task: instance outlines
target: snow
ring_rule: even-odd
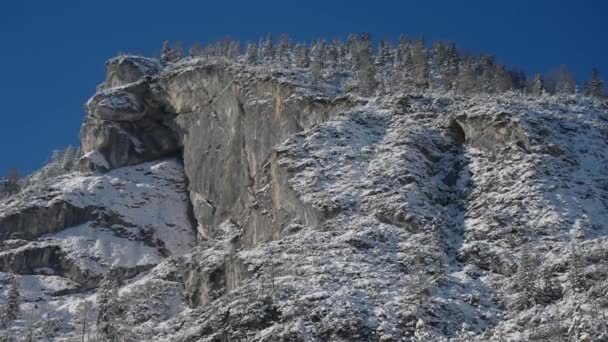
[[[96,175],[83,175],[66,178],[58,182],[55,187],[62,189],[62,194],[55,199],[62,200],[81,208],[89,207],[108,208],[122,220],[131,225],[120,225],[122,229],[132,234],[140,234],[140,229],[163,241],[164,245],[172,254],[179,255],[185,253],[194,246],[195,237],[188,214],[188,195],[185,188],[185,181],[181,165],[176,160],[165,160],[163,161],[146,163],[136,166],[117,169],[104,174]]]

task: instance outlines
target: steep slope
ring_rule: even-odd
[[[50,313],[73,312],[74,297],[93,301],[99,276],[113,264],[124,270],[121,298],[131,308],[122,313],[121,336],[130,341],[421,341],[554,340],[566,335],[582,341],[606,339],[607,290],[608,248],[607,153],[608,107],[580,96],[527,98],[519,93],[465,97],[428,92],[420,95],[390,94],[369,99],[340,93],[334,84],[311,84],[310,75],[302,70],[270,70],[220,60],[191,58],[166,67],[148,58],[122,56],[107,62],[108,77],[87,104],[88,115],[80,133],[86,154],[81,167],[98,174],[71,174],[57,180],[40,200],[27,193],[0,205],[0,234],[6,247],[0,254],[1,270],[24,275],[19,280],[51,305]],[[53,291],[62,293],[59,306],[50,296]],[[64,326],[62,334],[66,339],[75,332]],[[177,162],[167,158],[183,157],[183,170]],[[190,221],[190,202],[196,224]]]
[[[66,324],[75,312],[76,305],[88,290],[96,288],[100,280],[109,269],[114,269],[120,279],[128,279],[154,267],[167,257],[182,255],[194,247],[196,239],[182,166],[177,160],[168,159],[114,170],[105,174],[92,174],[72,173],[46,183],[29,188],[17,196],[0,203],[0,225],[4,238],[0,247],[0,269],[3,282],[6,286],[11,273],[20,275],[19,282],[26,303],[21,310],[28,312],[35,304],[34,319],[41,322],[43,316],[56,317],[66,317]]]

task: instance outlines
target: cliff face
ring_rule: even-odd
[[[186,174],[190,182],[190,195],[199,227],[200,238],[212,238],[218,226],[228,218],[247,230],[247,243],[257,243],[260,238],[279,233],[290,220],[298,216],[296,208],[286,210],[281,206],[290,204],[278,200],[278,196],[290,196],[278,173],[263,174],[265,164],[270,161],[273,147],[293,134],[307,129],[352,106],[348,99],[329,98],[323,95],[306,93],[294,85],[274,78],[263,77],[225,65],[196,63],[170,68],[152,77],[144,77],[128,84],[119,84],[121,80],[132,81],[132,71],[125,71],[117,67],[127,62],[111,61],[108,65],[108,78],[101,89],[107,89],[93,96],[86,105],[89,114],[81,133],[84,149],[90,155],[102,155],[110,168],[136,164],[146,160],[153,160],[163,156],[180,154],[184,160]],[[268,184],[277,197],[260,209],[255,194]],[[86,159],[88,169],[104,168],[105,162],[98,165]]]
[[[430,93],[419,96],[390,94],[373,99],[337,95],[334,84],[311,85],[306,72],[272,72],[235,63],[190,59],[165,67],[153,59],[123,56],[107,62],[107,78],[87,104],[88,115],[80,133],[86,154],[80,162],[85,173],[66,176],[41,192],[21,194],[22,199],[0,203],[0,239],[4,239],[0,260],[1,271],[31,277],[61,277],[62,301],[73,300],[74,293],[95,288],[101,273],[114,265],[123,271],[121,296],[139,315],[125,318],[140,340],[177,341],[317,341],[485,340],[549,338],[561,329],[581,338],[605,338],[601,323],[593,318],[605,305],[606,286],[608,201],[606,137],[608,112],[605,105],[578,97],[529,99],[516,94],[463,98]],[[154,294],[157,315],[144,315],[148,303],[142,291]],[[69,307],[51,303],[49,312],[73,313]],[[138,255],[100,252],[130,250]]]

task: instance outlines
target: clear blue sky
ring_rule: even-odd
[[[277,0],[239,1],[154,1],[105,0],[101,1],[5,0],[0,5],[0,42],[4,46],[0,54],[1,75],[0,82],[0,175],[14,166],[27,173],[41,166],[48,158],[52,150],[77,143],[80,125],[84,116],[83,104],[104,76],[104,61],[119,52],[139,52],[149,55],[156,54],[163,40],[182,41],[186,47],[196,41],[216,40],[228,36],[242,40],[256,40],[267,32],[286,33],[296,40],[343,37],[352,32],[370,31],[374,38],[396,39],[401,32],[416,38],[422,34],[429,40],[453,40],[460,48],[495,54],[499,60],[512,67],[522,67],[528,72],[546,72],[563,64],[569,65],[579,79],[586,78],[592,66],[598,66],[604,75],[608,75],[608,19],[608,2],[599,0],[557,1],[521,0],[499,1],[408,0],[340,1],[319,0],[296,1]]]

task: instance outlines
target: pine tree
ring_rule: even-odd
[[[576,81],[574,75],[570,72],[566,66],[562,65],[559,70],[558,75],[556,82],[556,88],[555,90],[557,94],[566,95],[570,94],[574,94],[576,90]]]
[[[161,63],[168,64],[171,62],[172,53],[172,49],[170,45],[169,41],[164,41],[162,45],[160,56]]]
[[[248,42],[246,52],[246,62],[251,65],[256,65],[258,62],[258,53],[256,45],[251,42]]]
[[[591,74],[590,78],[585,84],[585,95],[590,97],[601,98],[605,98],[604,86],[603,82],[600,78],[599,70],[597,68],[593,68]]]
[[[192,57],[200,57],[204,55],[204,50],[200,44],[201,43],[195,42],[189,50],[189,56]]]
[[[520,262],[517,272],[516,278],[518,287],[520,291],[519,294],[519,301],[521,306],[528,307],[534,304],[536,297],[537,290],[536,285],[536,278],[537,260],[535,255],[533,255],[529,248],[528,244],[524,244],[522,247]]]
[[[382,92],[386,91],[390,91],[389,87],[390,83],[390,79],[391,73],[393,66],[392,49],[389,41],[381,40],[378,46],[378,52],[375,59],[375,66],[377,70],[377,77],[379,81],[380,88]]]
[[[485,93],[495,93],[495,87],[494,89],[495,82],[494,78],[495,74],[494,63],[494,56],[489,56],[481,55],[479,61],[479,88],[480,92]]]
[[[9,196],[17,193],[21,190],[21,186],[19,182],[19,173],[17,169],[15,168],[11,168],[13,169],[10,169],[6,177],[4,184],[4,190],[5,194]]]
[[[373,95],[377,85],[375,77],[376,71],[374,66],[372,46],[371,35],[368,33],[362,33],[355,58],[354,70],[356,75],[359,92],[364,96],[369,96]]]
[[[230,40],[228,45],[226,54],[226,58],[231,61],[236,61],[238,57],[240,54],[240,45],[238,41]]]
[[[568,263],[568,277],[571,287],[574,292],[578,292],[584,290],[584,281],[582,271],[583,273],[584,266],[582,258],[580,254],[579,249],[576,242],[572,242],[570,247],[570,251]]]
[[[323,75],[324,63],[326,52],[326,44],[324,40],[321,40],[314,45],[311,50],[311,71],[313,84],[317,84],[323,80]]]
[[[85,300],[79,303],[77,307],[74,315],[74,319],[71,323],[72,327],[80,336],[80,341],[83,342],[85,341],[85,336],[89,334],[90,332],[91,321],[93,317],[93,311],[91,303]]]
[[[291,53],[291,43],[289,37],[285,34],[280,35],[279,43],[277,49],[278,60],[281,65],[288,67],[290,67],[292,62]]]
[[[17,319],[21,312],[20,306],[21,302],[19,290],[19,286],[17,280],[13,277],[10,281],[8,297],[7,298],[7,303],[3,315],[3,319],[6,321],[11,322]]]
[[[273,43],[272,33],[268,33],[266,39],[261,41],[260,47],[259,51],[261,59],[264,64],[269,64],[273,62],[275,58],[275,51]]]
[[[121,311],[121,308],[118,296],[118,282],[115,270],[110,270],[105,275],[101,282],[100,282],[97,294],[98,313],[97,322],[97,333],[99,336],[107,341],[114,341],[118,338],[119,326],[117,319]]]
[[[456,80],[456,89],[458,93],[467,95],[476,92],[477,77],[473,69],[473,59],[469,56],[462,61],[459,70],[458,76]]]
[[[416,42],[411,45],[411,58],[413,73],[413,79],[415,86],[419,89],[427,89],[429,86],[429,64],[427,51],[425,45],[424,39],[422,38]]]
[[[432,60],[431,64],[433,69],[434,79],[432,83],[434,88],[441,89],[448,91],[451,90],[458,75],[459,61],[459,57],[455,45],[441,42],[437,42],[433,44],[432,56]]]
[[[307,47],[303,44],[299,43],[295,45],[294,50],[294,56],[295,66],[299,68],[308,68],[310,65],[310,61]]]
[[[169,41],[164,41],[161,50],[160,59],[163,64],[169,64],[177,62],[183,58],[183,50],[181,42],[176,42],[175,47],[171,47]]]
[[[544,91],[544,83],[542,75],[540,73],[536,73],[533,80],[532,87],[532,94],[536,96],[540,96],[543,95]]]
[[[514,88],[513,81],[511,75],[511,73],[507,71],[506,67],[502,64],[498,64],[495,69],[494,80],[493,78],[494,83],[493,88],[498,92],[505,92],[510,90]]]

